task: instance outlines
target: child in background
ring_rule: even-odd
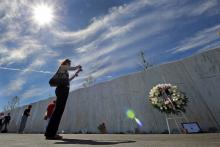
[[[49,120],[51,117],[55,108],[56,104],[56,100],[54,100],[48,104],[47,110],[44,117],[44,120],[48,120],[49,123]]]

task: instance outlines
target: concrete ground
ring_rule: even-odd
[[[202,134],[182,135],[184,134],[178,135],[175,134],[171,135],[164,134],[156,135],[143,135],[121,134],[107,134],[103,135],[99,134],[64,134],[64,139],[59,141],[57,140],[45,140],[43,134],[0,134],[0,147],[75,147],[96,146],[100,147],[104,146],[109,147],[113,146],[122,147],[220,147],[220,134]]]

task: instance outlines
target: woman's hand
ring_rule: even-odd
[[[82,66],[80,65],[73,67],[62,67],[62,69],[66,69],[70,71],[72,71],[82,69]]]
[[[75,74],[68,80],[70,81],[74,79],[74,78],[78,76],[79,72],[82,72],[83,71],[82,68],[79,68]]]
[[[76,66],[76,68],[81,69],[82,67],[83,66],[80,65]]]

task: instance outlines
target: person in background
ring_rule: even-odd
[[[23,133],[24,131],[24,129],[26,125],[27,119],[30,115],[30,112],[32,108],[32,105],[27,105],[29,106],[25,109],[21,119],[20,127],[19,128],[18,133]]]
[[[4,120],[3,124],[4,128],[2,132],[3,133],[7,133],[8,131],[8,127],[7,129],[9,122],[10,124],[11,117],[9,112],[5,117],[4,115]]]
[[[54,111],[56,104],[56,100],[54,100],[48,104],[46,114],[45,112],[44,120],[48,120],[48,123]]]
[[[4,113],[0,113],[0,132],[1,132],[3,124],[4,117]]]
[[[56,106],[54,111],[50,119],[45,132],[45,138],[51,140],[62,139],[62,136],[58,135],[57,132],[65,107],[69,93],[70,85],[70,81],[76,77],[77,77],[79,72],[82,71],[82,67],[79,65],[75,67],[71,67],[71,60],[67,59],[66,58],[61,64],[58,70],[58,73],[63,75],[61,76],[64,77],[65,77],[65,84],[64,84],[57,86],[56,87],[55,93],[57,98],[56,101]],[[78,70],[70,79],[69,77],[69,72],[67,72],[71,70]],[[63,80],[64,82],[64,79]]]

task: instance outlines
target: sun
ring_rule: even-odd
[[[34,22],[41,26],[49,25],[53,22],[54,18],[54,12],[53,7],[46,4],[42,4],[44,3],[40,4],[39,4],[33,7],[33,18]]]

